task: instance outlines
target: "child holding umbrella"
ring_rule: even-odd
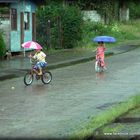
[[[106,68],[106,66],[104,60],[104,54],[106,49],[104,43],[105,42],[100,41],[102,42],[98,42],[98,46],[96,50],[96,60],[100,58],[101,60],[101,65],[105,70]]]

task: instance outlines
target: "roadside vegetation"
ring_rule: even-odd
[[[87,48],[91,48],[96,47],[97,43],[95,43],[91,40],[95,37],[101,35],[106,35],[115,37],[117,41],[114,43],[106,44],[109,46],[116,46],[122,44],[127,44],[131,43],[131,42],[140,44],[139,38],[140,36],[140,20],[133,20],[126,23],[117,22],[111,23],[113,24],[106,25],[102,23],[90,22],[88,21],[84,23],[83,34],[82,40],[79,42],[78,43],[78,47]]]
[[[3,58],[5,54],[6,49],[6,45],[3,38],[3,33],[0,29],[0,59],[4,59]]]
[[[39,43],[43,45],[46,49],[61,49],[74,48],[74,46],[76,46],[77,41],[80,41],[82,36],[82,30],[83,16],[79,8],[80,7],[73,6],[71,7],[67,6],[63,6],[62,4],[54,2],[50,2],[50,4],[43,7],[44,8],[40,7],[37,11],[37,39]]]
[[[85,21],[82,26],[82,35],[80,40],[76,42],[75,42],[74,46],[69,47],[69,48],[80,49],[90,49],[94,50],[97,46],[97,43],[92,41],[93,38],[100,35],[105,35],[112,36],[116,38],[116,42],[114,43],[106,43],[107,48],[112,47],[123,45],[127,45],[131,44],[136,45],[140,45],[140,19],[136,19],[138,20],[132,20],[126,23],[117,22],[111,23],[113,24],[106,25],[102,23],[97,22]],[[57,48],[57,50],[53,48],[49,48],[48,51],[54,53],[52,52],[60,51],[62,51],[60,50],[65,48],[61,48],[58,50]],[[67,47],[65,47],[66,50]],[[71,37],[73,37],[72,35]]]
[[[85,124],[82,124],[79,126],[83,127],[78,129],[70,136],[72,140],[74,137],[80,140],[82,140],[91,136],[96,135],[96,130],[101,127],[107,124],[112,122],[117,118],[123,114],[127,112],[132,109],[136,108],[136,107],[140,106],[140,95],[138,94],[137,94],[126,101],[116,105],[114,105],[106,110],[106,111],[103,112],[98,114],[96,117],[91,117],[89,118],[89,122]]]
[[[57,0],[53,1],[48,1],[48,2],[43,8],[39,8],[37,11],[37,41],[43,45],[47,50],[51,50],[52,51],[58,49],[80,48],[84,48],[88,49],[96,47],[97,43],[95,43],[91,40],[96,36],[103,35],[107,35],[115,37],[117,41],[114,43],[107,43],[107,46],[110,47],[119,45],[124,44],[129,44],[130,42],[139,44],[140,28],[139,10],[140,6],[138,5],[136,1],[135,2],[131,1],[127,3],[130,10],[130,21],[120,22],[118,19],[117,15],[118,9],[116,4],[115,8],[114,5],[113,1],[108,0],[101,3],[95,0],[96,9],[101,15],[103,18],[105,14],[106,15],[109,22],[104,21],[104,23],[100,22],[93,22],[89,20],[85,21],[83,20],[83,16],[80,8],[83,7],[83,8],[87,6],[92,1],[85,2],[82,0],[79,1],[78,5],[69,6],[65,5],[66,6],[62,5],[61,0]]]

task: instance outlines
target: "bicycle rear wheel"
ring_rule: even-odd
[[[41,79],[44,84],[49,84],[52,80],[52,76],[51,72],[47,71],[44,71],[42,76]]]
[[[32,84],[33,80],[33,75],[29,72],[27,72],[24,77],[24,84],[27,85],[27,86]]]

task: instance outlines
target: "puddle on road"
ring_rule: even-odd
[[[103,72],[98,72],[100,73],[96,73],[96,79],[103,80],[105,79],[105,73]]]
[[[29,95],[29,93],[33,95],[42,95],[47,93],[48,87],[49,85],[46,84],[46,85],[42,83],[40,82],[42,81],[36,81],[38,82],[32,81],[35,82],[28,86],[25,86],[25,90]]]

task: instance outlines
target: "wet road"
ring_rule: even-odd
[[[140,48],[129,52],[106,58],[106,61],[108,68],[107,72],[100,74],[95,73],[94,68],[94,61],[89,62],[75,65],[63,68],[52,70],[53,78],[52,83],[48,85],[43,85],[40,81],[36,81],[30,86],[26,87],[23,82],[23,77],[19,78],[15,78],[10,80],[0,81],[0,127],[0,137],[47,137],[51,138],[55,137],[59,138],[60,137],[67,136],[72,133],[77,129],[83,127],[78,124],[86,124],[86,122],[90,120],[90,118],[107,109],[112,105],[126,100],[132,96],[140,92],[140,80],[139,76],[140,62]],[[14,85],[15,89],[10,88]]]

